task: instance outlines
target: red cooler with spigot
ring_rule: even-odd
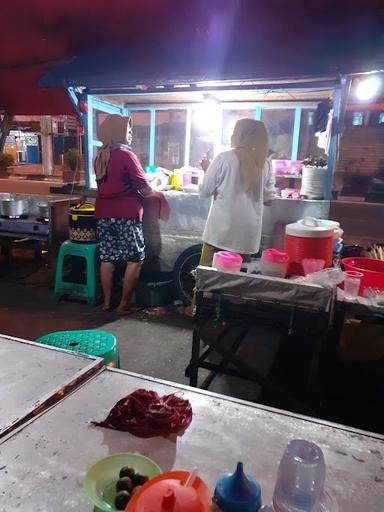
[[[312,217],[307,217],[295,223],[287,224],[285,232],[285,250],[289,258],[288,275],[303,275],[302,259],[309,258],[321,259],[325,261],[325,267],[331,267],[333,260],[333,227],[326,226],[322,225],[320,221]]]

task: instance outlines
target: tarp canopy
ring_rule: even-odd
[[[305,76],[370,70],[384,67],[384,18],[380,0],[350,1],[316,0],[271,0],[264,2],[249,0],[143,0],[137,3],[130,0],[20,0],[3,2],[1,10],[0,50],[0,108],[15,114],[63,114],[72,112],[71,105],[59,85],[84,82],[86,76],[88,85],[133,83],[142,80],[181,78],[238,74],[249,77]],[[57,70],[48,76],[45,85],[55,85],[57,89],[38,89],[38,79],[57,66]]]
[[[327,72],[326,83],[335,81],[341,71],[347,72],[347,68],[338,65],[335,61],[330,62],[320,55],[317,61],[292,58],[292,61],[280,61],[278,66],[276,59],[269,58],[267,52],[256,52],[253,47],[232,48],[198,47],[182,49],[176,48],[152,48],[145,45],[132,46],[129,51],[116,48],[105,48],[101,51],[82,54],[71,61],[58,66],[44,76],[40,81],[42,87],[84,87],[97,91],[121,90],[138,86],[150,87],[192,84],[207,82],[224,81],[235,83],[252,81],[260,81],[260,88],[263,83],[272,84],[274,79],[282,79],[282,86],[296,82],[295,77],[318,76],[323,77]],[[307,88],[313,84],[304,83]]]

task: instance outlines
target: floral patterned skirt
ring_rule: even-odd
[[[143,261],[145,257],[145,245],[142,227],[142,223],[133,219],[114,218],[110,219],[98,219],[98,231],[100,258],[102,262],[119,263],[136,262]]]

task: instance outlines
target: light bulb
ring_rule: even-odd
[[[357,86],[355,93],[357,98],[362,101],[366,101],[372,99],[379,91],[382,83],[378,76],[373,76],[360,81]]]
[[[219,113],[220,109],[218,104],[215,100],[208,98],[210,99],[204,99],[204,101],[195,109],[193,119],[194,123],[198,125],[200,129],[207,132],[212,130],[216,127]]]

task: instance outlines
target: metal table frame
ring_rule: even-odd
[[[200,387],[207,390],[217,374],[241,378],[256,383],[284,400],[295,408],[312,415],[320,406],[320,393],[319,370],[323,355],[323,351],[328,335],[330,323],[331,312],[295,307],[288,308],[283,305],[254,300],[250,301],[240,300],[233,301],[233,298],[217,293],[206,293],[201,290],[196,293],[196,322],[193,332],[191,358],[184,374],[189,378],[189,384],[194,387],[198,387],[198,373],[200,368],[209,370],[209,374]],[[288,393],[282,387],[275,384],[267,377],[263,376],[246,362],[236,355],[249,328],[263,321],[291,334],[293,329],[295,314],[299,312],[308,316],[312,319],[311,325],[313,349],[310,367],[308,372],[307,391],[309,407]],[[240,333],[235,338],[231,346],[228,350],[222,346],[222,339],[234,325],[240,327]],[[216,337],[205,337],[203,331],[207,325],[218,326],[221,322],[227,325]],[[269,320],[262,315],[279,311],[286,313],[285,322],[278,323],[275,319]],[[207,362],[207,359],[213,352],[221,357],[220,363]],[[201,346],[202,342],[206,343],[206,348],[202,350]]]

